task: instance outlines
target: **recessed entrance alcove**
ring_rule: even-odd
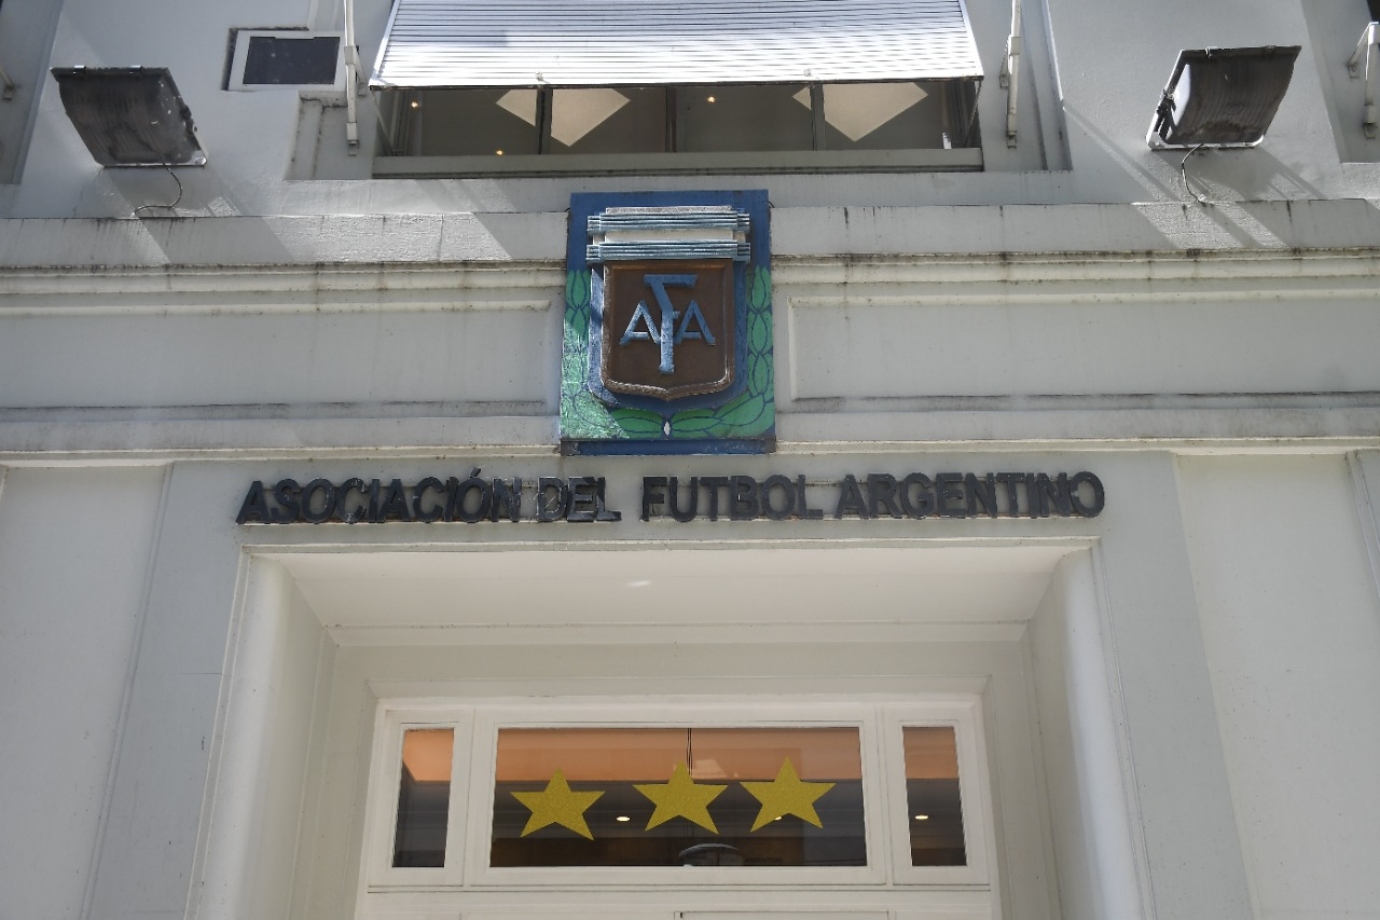
[[[473,545],[460,549],[307,548],[247,554],[206,804],[199,866],[215,915],[495,920],[555,912],[566,918],[739,920],[804,916],[817,920],[1047,920],[1095,917],[1136,883],[1110,638],[1098,600],[1095,540],[1044,541],[751,543],[706,545]],[[886,765],[892,725],[969,706],[958,735],[975,732],[962,781],[968,852],[961,870],[912,869],[902,827],[885,828],[887,806],[869,804],[866,864],[839,870],[695,870],[701,874],[517,873],[488,868],[483,809],[455,806],[450,869],[371,869],[393,840],[379,822],[397,807],[396,779],[380,780],[406,721],[430,713],[456,727],[457,776],[493,768],[479,725],[681,725],[858,725],[867,795],[881,802],[892,779],[868,778],[869,764]]]

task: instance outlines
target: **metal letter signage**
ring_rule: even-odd
[[[811,479],[794,471],[789,475],[760,469],[757,475],[642,476],[640,520],[668,519],[677,523],[732,521],[917,520],[1025,518],[1095,518],[1106,508],[1106,487],[1093,472],[969,472],[844,474],[841,479]],[[605,476],[482,477],[476,467],[466,477],[430,475],[407,485],[403,479],[311,479],[303,485],[297,479],[252,482],[236,517],[236,524],[417,523],[618,523],[622,512],[610,507]]]
[[[579,194],[572,196],[562,373],[561,424],[562,448],[566,454],[625,454],[758,453],[774,449],[774,416],[769,229],[765,191],[625,194]]]

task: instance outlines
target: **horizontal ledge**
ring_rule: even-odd
[[[800,151],[724,153],[679,153],[481,156],[375,156],[373,173],[376,178],[405,178],[576,175],[624,175],[831,172],[980,171],[984,166],[980,147],[928,150],[838,151],[830,152]]]
[[[110,295],[196,293],[229,295],[241,292],[287,295],[327,294],[345,299],[452,296],[476,301],[541,298],[552,287],[564,287],[564,266],[554,260],[517,260],[502,262],[461,262],[433,259],[429,261],[394,263],[290,263],[203,266],[185,264],[82,267],[75,270],[70,266],[0,268],[0,294],[11,295],[57,293]]]
[[[477,302],[542,299],[565,287],[565,262],[553,258],[503,261],[303,262],[214,265],[191,264],[70,266],[66,265],[0,267],[0,294],[8,296],[57,294],[114,296],[172,294],[230,295],[244,293],[292,298],[304,294],[338,295],[341,300],[432,298],[448,295]],[[1229,282],[1261,278],[1290,280],[1342,278],[1373,282],[1380,269],[1380,247],[1338,249],[1103,251],[798,255],[776,253],[773,257],[773,281],[778,289],[836,284],[888,286],[898,284],[1139,281]],[[74,233],[84,224],[100,233],[100,221],[38,221],[65,225]],[[793,209],[775,209],[772,227],[794,221]],[[124,221],[134,233],[155,220]],[[182,219],[180,223],[201,225],[196,219]],[[564,222],[564,215],[545,215]]]
[[[958,254],[919,254],[828,256],[777,255],[774,259],[773,280],[777,288],[841,285],[882,287],[905,283],[946,284],[1046,282],[1132,282],[1151,283],[1180,282],[1200,286],[1205,283],[1249,281],[1253,279],[1306,282],[1313,279],[1355,279],[1374,288],[1374,278],[1380,271],[1380,249],[1368,247],[1342,250],[1313,250],[1139,251]]]
[[[1085,277],[1137,277],[1147,264],[1150,272],[1230,274],[1233,265],[1257,274],[1375,272],[1380,246],[1358,247],[1355,242],[1380,238],[1380,213],[1372,201],[1345,200],[1224,203],[1205,216],[1179,203],[1050,203],[840,207],[776,205],[772,213],[774,259],[780,278],[811,280],[822,265],[837,275],[906,270],[935,279],[1041,277],[1044,272]],[[129,283],[170,290],[244,272],[260,274],[254,285],[314,283],[380,287],[435,284],[446,271],[462,271],[458,286],[512,285],[513,270],[531,269],[528,283],[564,284],[563,257],[567,247],[566,214],[553,203],[547,211],[440,211],[382,215],[186,216],[130,218],[13,218],[0,220],[0,283],[44,284],[41,275],[64,276],[51,284],[84,291],[128,273]],[[1214,217],[1245,227],[1275,227],[1251,244],[1223,234]],[[449,194],[429,194],[423,180],[400,178],[389,184],[416,185],[421,199],[445,199]],[[759,187],[771,177],[744,173],[724,182]]]
[[[835,294],[805,296],[778,295],[778,300],[785,299],[792,308],[804,310],[954,306],[968,307],[1026,305],[1034,307],[1105,304],[1161,304],[1188,303],[1197,305],[1297,301],[1380,300],[1380,288],[1371,283],[1353,288],[1236,287],[1228,290],[1206,290],[1190,287],[1179,290],[1156,289],[1141,291],[1068,291],[1043,287],[1037,290],[1015,287],[996,293],[920,292],[901,294],[877,294],[860,292],[844,286]]]
[[[17,297],[11,294],[8,302],[0,305],[0,319],[11,317],[74,316],[193,316],[325,314],[412,313],[453,313],[499,311],[517,311],[540,312],[552,308],[554,298],[541,299],[485,300],[443,298],[423,301],[415,297],[389,298],[352,298],[334,294],[327,298],[308,295],[297,301],[259,300],[247,304],[232,293],[226,296],[208,297],[197,303],[190,303],[173,295],[143,298],[135,302],[119,302],[129,297],[115,297],[99,304],[45,303],[42,296]]]
[[[935,411],[780,413],[777,455],[914,453],[927,451],[1022,452],[1142,450],[1329,453],[1380,448],[1380,407],[1318,408],[1126,408],[1067,405],[1061,408],[1015,409],[981,412],[955,408]],[[196,459],[239,461],[269,459],[503,457],[557,457],[557,420],[553,417],[445,417],[297,419],[121,420],[62,421],[57,415],[0,422],[0,463],[29,464],[165,461]],[[899,437],[901,432],[924,432],[923,437]]]

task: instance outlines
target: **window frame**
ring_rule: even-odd
[[[993,838],[990,769],[982,733],[977,727],[981,721],[980,709],[973,700],[970,711],[954,712],[955,703],[921,702],[886,707],[881,714],[881,730],[887,762],[900,766],[887,771],[888,804],[903,803],[906,821],[890,821],[892,863],[896,882],[918,885],[951,884],[972,884],[974,879],[990,880],[990,842]],[[961,867],[914,866],[910,859],[909,812],[906,784],[903,730],[909,727],[941,727],[953,727],[957,749],[960,797],[963,819],[966,865]]]
[[[473,749],[474,709],[443,702],[410,701],[398,707],[381,702],[376,719],[375,739],[370,764],[361,874],[368,889],[408,888],[456,885],[460,883],[461,866],[452,864],[451,854],[462,851],[468,816],[468,797],[460,792],[471,765],[459,753]],[[452,728],[454,733],[446,839],[446,864],[441,867],[396,867],[392,865],[396,832],[398,800],[401,783],[403,735],[408,729],[439,729]],[[399,885],[398,872],[407,873],[406,884]]]
[[[755,152],[729,153],[592,154],[493,156],[375,156],[373,163],[374,179],[475,178],[513,178],[570,175],[593,176],[604,175],[627,176],[689,174],[695,175],[898,172],[982,172],[985,166],[981,147],[909,150]]]
[[[591,89],[620,87],[554,87],[550,86],[512,87],[537,91],[537,152],[499,155],[414,155],[395,152],[409,145],[403,138],[412,131],[407,114],[418,93],[444,91],[441,87],[376,91],[379,153],[373,159],[374,178],[420,178],[464,176],[539,176],[556,174],[613,175],[772,173],[939,171],[981,171],[984,167],[977,101],[982,79],[909,80],[943,85],[943,120],[963,146],[833,150],[825,147],[826,115],[822,101],[828,83],[804,82],[811,92],[812,149],[760,151],[682,152],[681,128],[677,124],[678,96],[688,85],[666,85],[666,150],[655,152],[550,154],[552,93],[561,88]],[[951,118],[964,122],[961,126],[949,126]],[[450,87],[455,90],[492,88],[488,87]]]
[[[450,906],[460,891],[514,892],[628,890],[657,891],[690,883],[683,867],[496,867],[489,865],[498,731],[504,728],[682,727],[688,725],[718,728],[845,727],[859,729],[867,865],[862,867],[697,867],[693,873],[694,888],[773,891],[786,887],[874,891],[942,887],[989,891],[995,900],[992,845],[994,834],[990,794],[991,768],[987,758],[980,697],[975,694],[946,694],[920,698],[866,698],[839,702],[806,697],[712,701],[674,698],[629,703],[625,698],[571,701],[382,699],[377,706],[362,839],[359,908],[363,916],[372,895],[404,895]],[[965,866],[911,866],[902,729],[911,726],[951,726],[955,732],[966,859]],[[444,867],[392,867],[403,732],[418,728],[454,728],[455,736]]]
[[[262,92],[282,90],[295,90],[306,93],[343,93],[345,89],[344,44],[344,35],[339,32],[298,29],[263,29],[241,28],[233,30],[232,48],[224,90],[235,92]],[[301,41],[322,38],[334,38],[338,42],[334,75],[331,83],[245,83],[244,78],[250,44],[254,38],[284,39]]]

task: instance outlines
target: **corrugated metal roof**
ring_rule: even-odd
[[[657,85],[662,84],[883,81],[981,77],[982,71],[963,0],[397,0],[371,82],[374,88]]]

